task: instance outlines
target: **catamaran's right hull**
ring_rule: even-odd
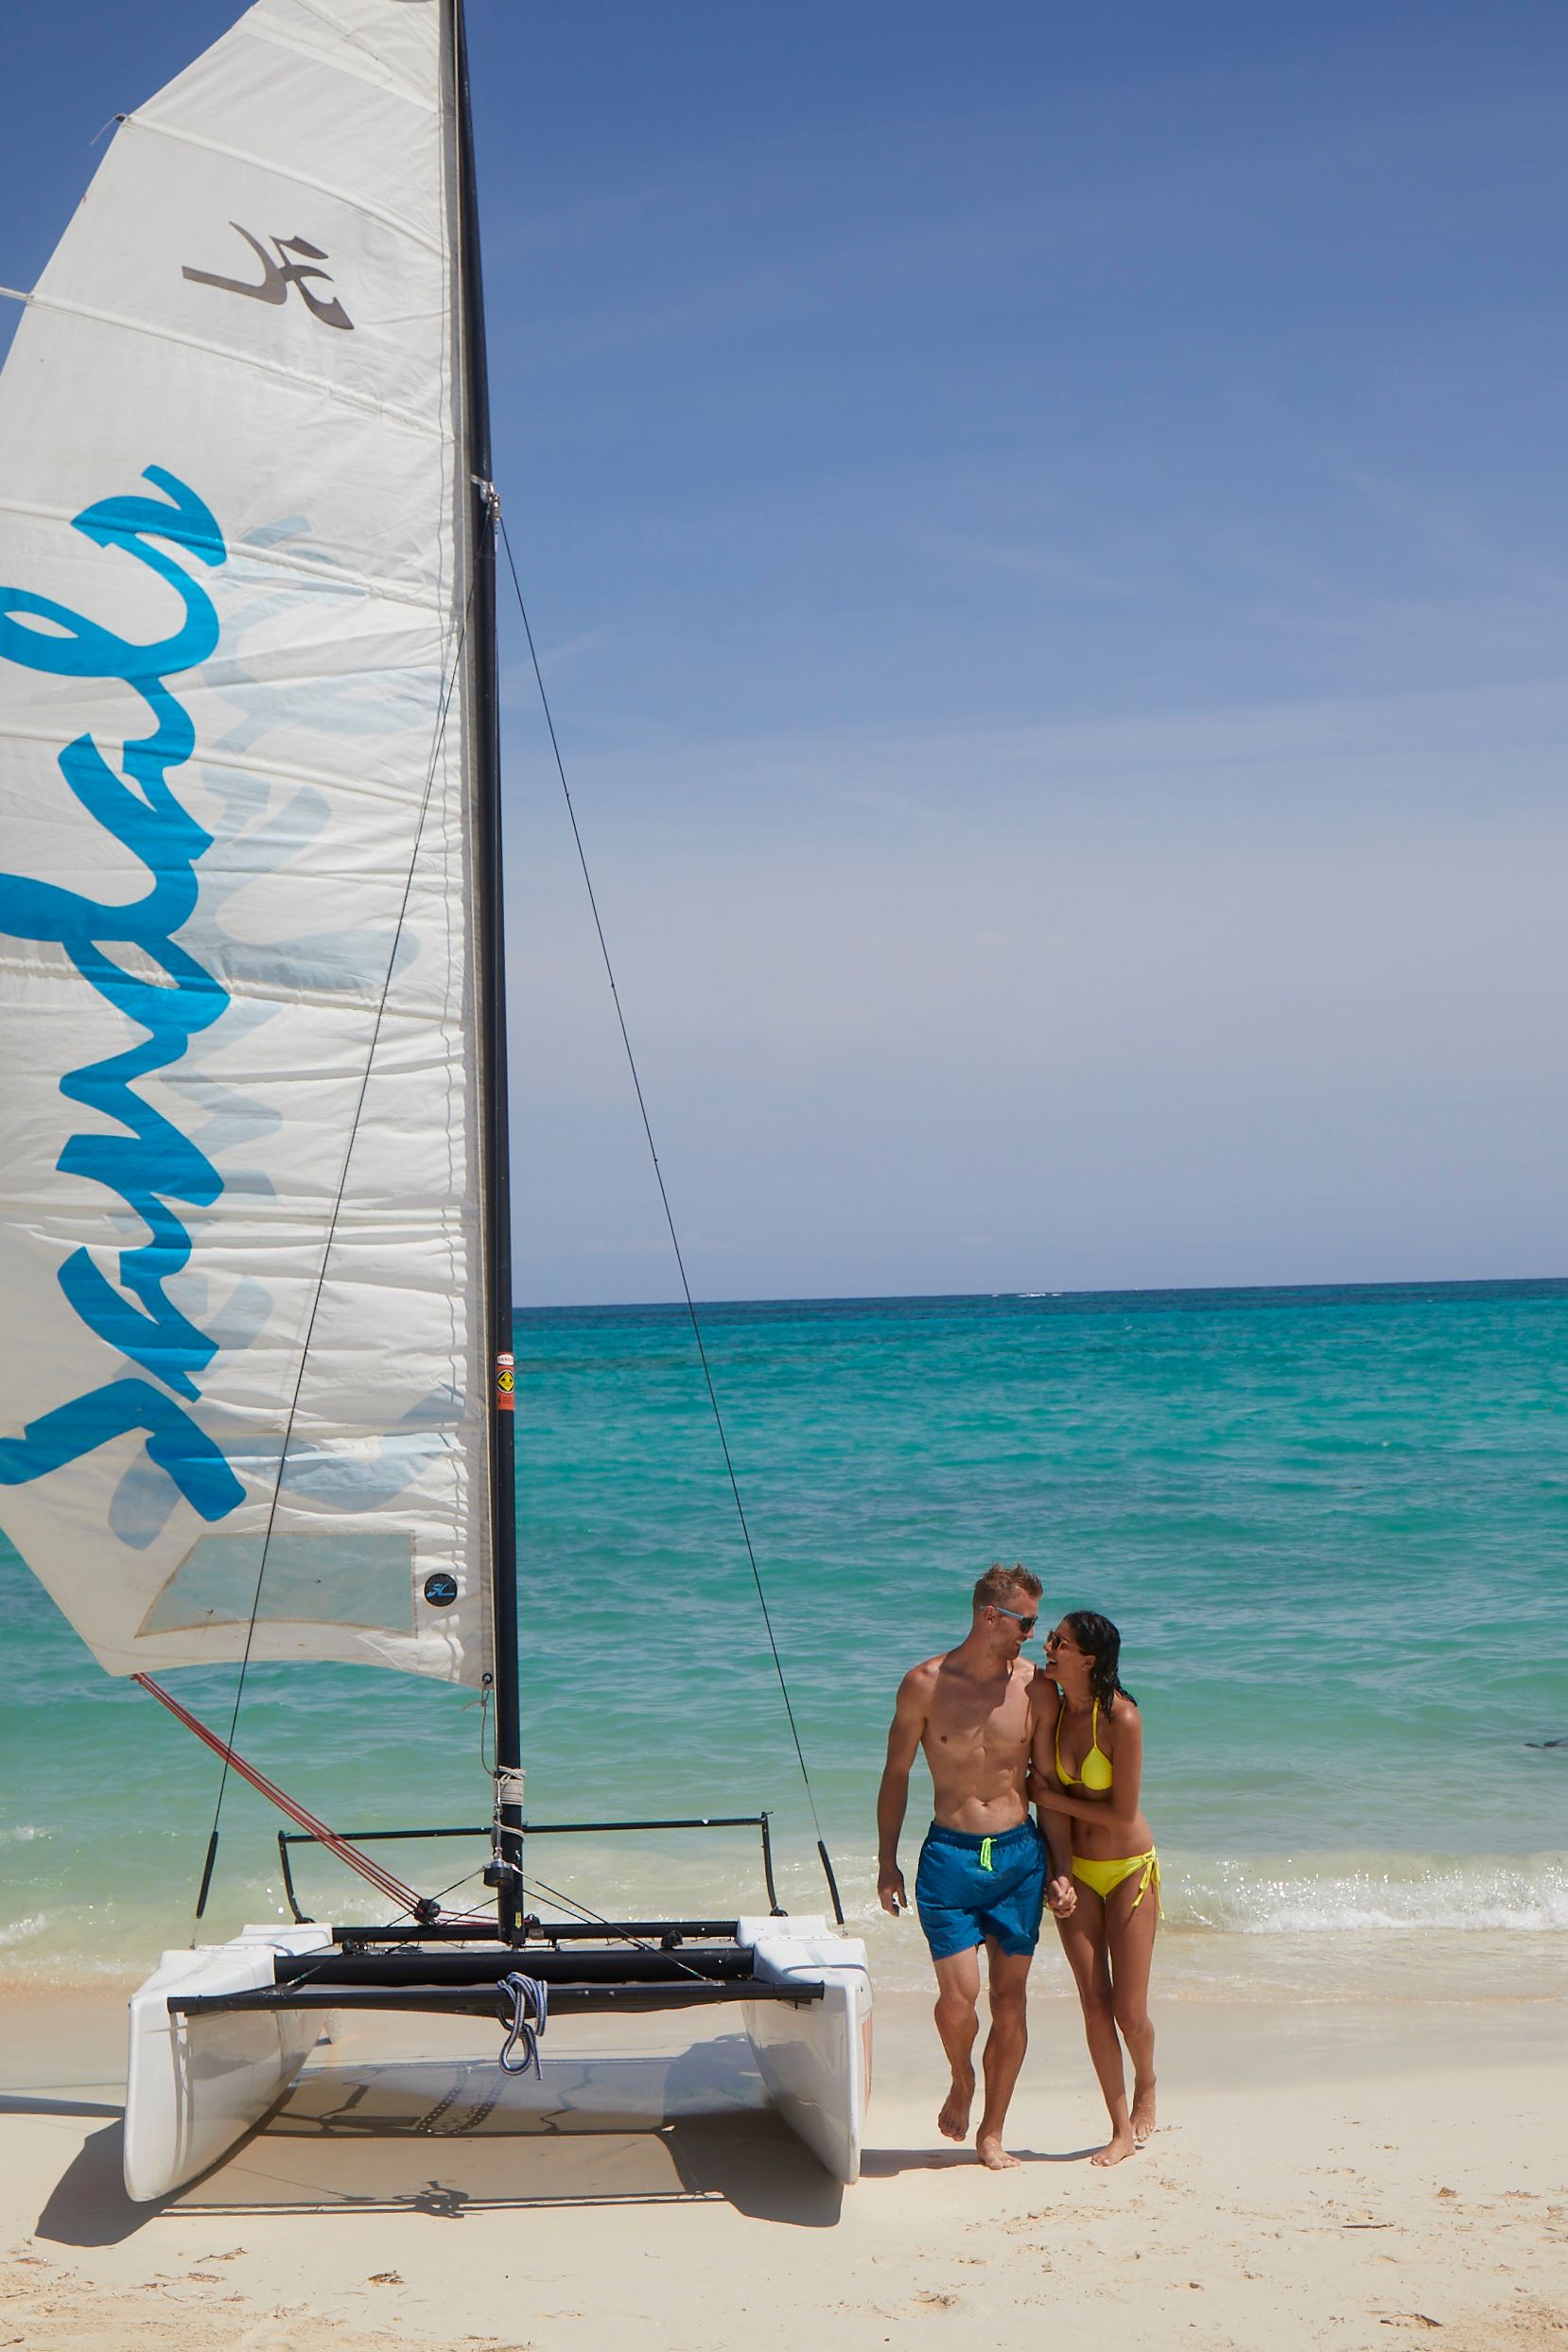
[[[821,1921],[753,1918],[738,1922],[737,1942],[751,1946],[757,1975],[774,1980],[822,1984],[822,1996],[810,2002],[749,2001],[741,2012],[765,2089],[783,2119],[834,2178],[847,2185],[858,2181],[872,2067],[872,1995],[863,1942],[826,1933]]]

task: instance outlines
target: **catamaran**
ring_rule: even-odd
[[[0,1524],[110,1674],[131,1677],[295,1822],[279,1841],[294,1920],[170,1952],[131,1999],[124,2173],[132,2199],[163,2198],[218,2161],[288,2093],[331,2011],[486,2015],[534,2058],[550,2014],[739,2006],[768,2097],[834,2176],[857,2177],[869,2074],[871,2000],[863,1943],[848,1936],[824,1846],[833,1920],[781,1912],[761,1816],[769,1908],[724,1917],[605,1920],[571,1903],[537,1908],[530,1873],[519,1685],[496,602],[497,535],[468,80],[462,0],[262,0],[148,103],[124,117],[65,236],[26,303],[0,382],[0,1283],[10,1343],[0,1354]],[[247,1763],[229,1733],[201,1722],[158,1678],[171,1668],[328,1661],[463,1683],[479,1694],[494,1735],[482,1910],[424,1895]],[[312,1838],[373,1885],[388,1914],[371,1925],[319,1925],[294,1901],[289,1844]],[[196,1910],[203,1916],[218,1848],[216,1821]]]

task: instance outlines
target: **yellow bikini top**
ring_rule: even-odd
[[[1060,1756],[1060,1726],[1062,1710],[1058,1711],[1055,1731],[1055,1767],[1059,1777],[1066,1786],[1078,1785],[1092,1792],[1106,1791],[1112,1786],[1113,1769],[1111,1761],[1099,1747],[1097,1739],[1099,1702],[1095,1699],[1091,1723],[1091,1745],[1077,1774],[1070,1773],[1063,1767]]]

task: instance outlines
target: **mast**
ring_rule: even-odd
[[[477,973],[484,1090],[480,1123],[491,1373],[489,1465],[494,1693],[496,1715],[497,1863],[486,1878],[497,1886],[499,1927],[506,1941],[514,1933],[521,1907],[522,1806],[514,1422],[510,1172],[499,731],[496,619],[496,497],[491,476],[490,415],[478,200],[475,175],[463,0],[451,0],[452,54],[460,215],[458,249],[459,313],[472,573],[469,668],[476,792]]]

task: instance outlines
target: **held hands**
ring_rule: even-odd
[[[883,1911],[896,1918],[911,1908],[902,1873],[897,1866],[887,1866],[880,1871],[878,1883],[879,1900]],[[1077,1899],[1075,1884],[1071,1875],[1063,1874],[1053,1878],[1047,1883],[1046,1905],[1056,1918],[1070,1917],[1075,1909]]]
[[[1051,1879],[1048,1884],[1046,1897],[1048,1908],[1056,1918],[1070,1917],[1075,1909],[1077,1898],[1075,1886],[1071,1876],[1064,1874]]]

